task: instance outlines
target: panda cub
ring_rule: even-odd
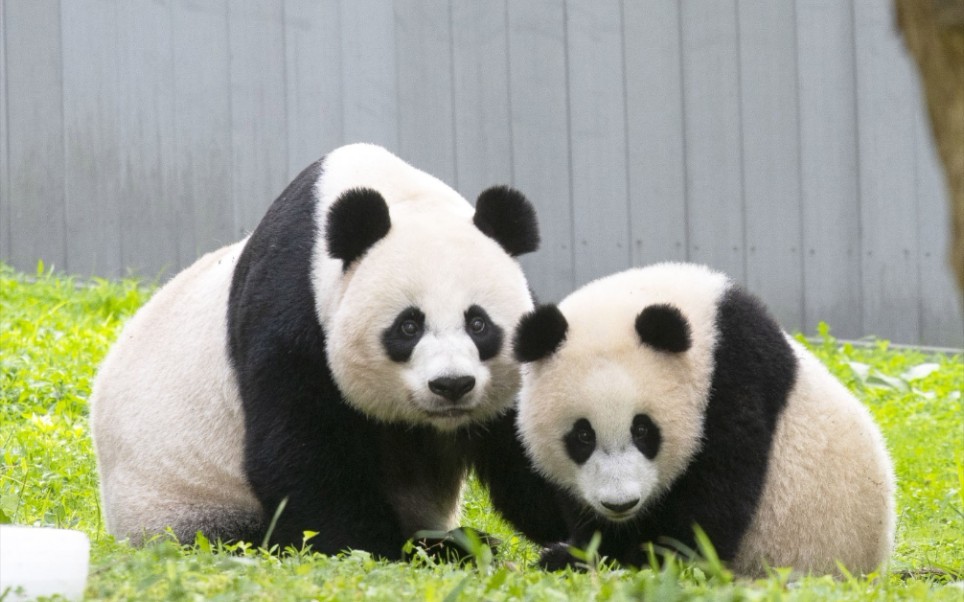
[[[461,489],[471,460],[470,431],[499,415],[513,402],[521,377],[507,340],[519,318],[534,305],[516,256],[536,249],[539,237],[533,207],[519,192],[500,186],[483,191],[474,208],[447,185],[374,145],[356,144],[337,149],[302,172],[275,201],[250,237],[204,256],[167,283],[126,325],[95,378],[90,402],[107,532],[136,544],[169,528],[181,541],[191,542],[198,531],[213,539],[262,542],[275,519],[270,544],[300,546],[306,529],[318,533],[310,542],[316,552],[335,553],[352,547],[390,559],[399,558],[405,540],[420,530],[446,531],[457,524]]]
[[[542,541],[564,525],[566,543],[550,545],[540,558],[543,567],[558,569],[575,563],[567,544],[584,549],[595,532],[601,532],[600,555],[637,567],[647,562],[644,544],[667,545],[671,539],[695,550],[694,524],[704,529],[719,555],[740,575],[761,575],[767,567],[786,567],[818,573],[836,572],[838,561],[853,572],[870,572],[888,559],[894,535],[894,477],[884,442],[868,411],[806,349],[783,333],[761,304],[721,274],[698,265],[667,263],[620,273],[590,283],[556,305],[541,306],[521,320],[513,342],[518,360],[526,363],[516,422],[523,447],[537,474],[516,484],[546,498],[540,501],[494,494],[495,505],[524,532]]]

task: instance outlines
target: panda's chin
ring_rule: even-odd
[[[413,395],[411,400],[422,420],[439,430],[446,431],[454,430],[478,420],[485,413],[480,399],[471,395],[458,404],[453,404],[433,394],[419,397]]]
[[[425,410],[424,414],[428,422],[435,428],[441,431],[452,431],[469,424],[473,422],[474,413],[471,409],[451,408],[442,410]]]
[[[435,419],[460,418],[469,417],[473,414],[472,409],[454,408],[449,408],[445,409],[435,410],[425,412],[430,418]]]

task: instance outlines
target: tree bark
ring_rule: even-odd
[[[918,64],[926,97],[931,126],[945,170],[951,203],[952,232],[950,263],[955,272],[960,290],[964,293],[964,0],[896,0],[898,25],[908,48]]]

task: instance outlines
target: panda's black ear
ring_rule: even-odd
[[[691,346],[691,333],[689,323],[678,308],[667,304],[659,304],[646,307],[637,317],[635,321],[635,328],[640,338],[641,342],[657,350],[676,353],[687,351]]]
[[[540,239],[535,211],[532,205],[521,192],[506,186],[496,186],[487,189],[481,193],[477,200],[473,223],[485,234],[499,243],[510,256],[517,256],[534,251],[539,247]]]
[[[363,255],[370,247],[387,234],[391,226],[387,203],[377,191],[365,188],[358,188],[345,191],[329,207],[325,232],[328,254],[333,258],[342,260],[344,269],[348,268],[352,263]]]
[[[568,322],[556,305],[548,304],[539,306],[522,317],[516,329],[513,344],[515,358],[522,363],[534,362],[545,358],[555,353],[566,338],[568,327]]]

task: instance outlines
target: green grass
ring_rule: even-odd
[[[535,600],[718,599],[868,600],[875,599],[961,600],[964,595],[964,427],[961,396],[964,380],[961,355],[946,356],[891,349],[881,340],[866,348],[836,343],[825,328],[812,350],[871,408],[887,439],[899,480],[897,545],[887,574],[849,579],[814,577],[793,580],[782,570],[758,582],[736,579],[716,562],[672,562],[657,570],[630,571],[603,567],[588,573],[544,573],[531,567],[538,550],[517,536],[493,514],[483,491],[473,483],[467,495],[463,523],[498,535],[504,543],[494,558],[484,557],[478,565],[461,568],[418,560],[411,564],[374,561],[362,551],[331,558],[304,552],[279,558],[251,548],[227,550],[204,541],[185,549],[163,539],[143,549],[133,549],[106,536],[100,516],[94,456],[88,431],[86,402],[93,373],[123,322],[150,296],[150,289],[133,280],[77,282],[42,270],[29,277],[0,265],[0,522],[75,528],[88,533],[92,543],[92,568],[87,590],[88,599],[285,600],[324,599]]]

